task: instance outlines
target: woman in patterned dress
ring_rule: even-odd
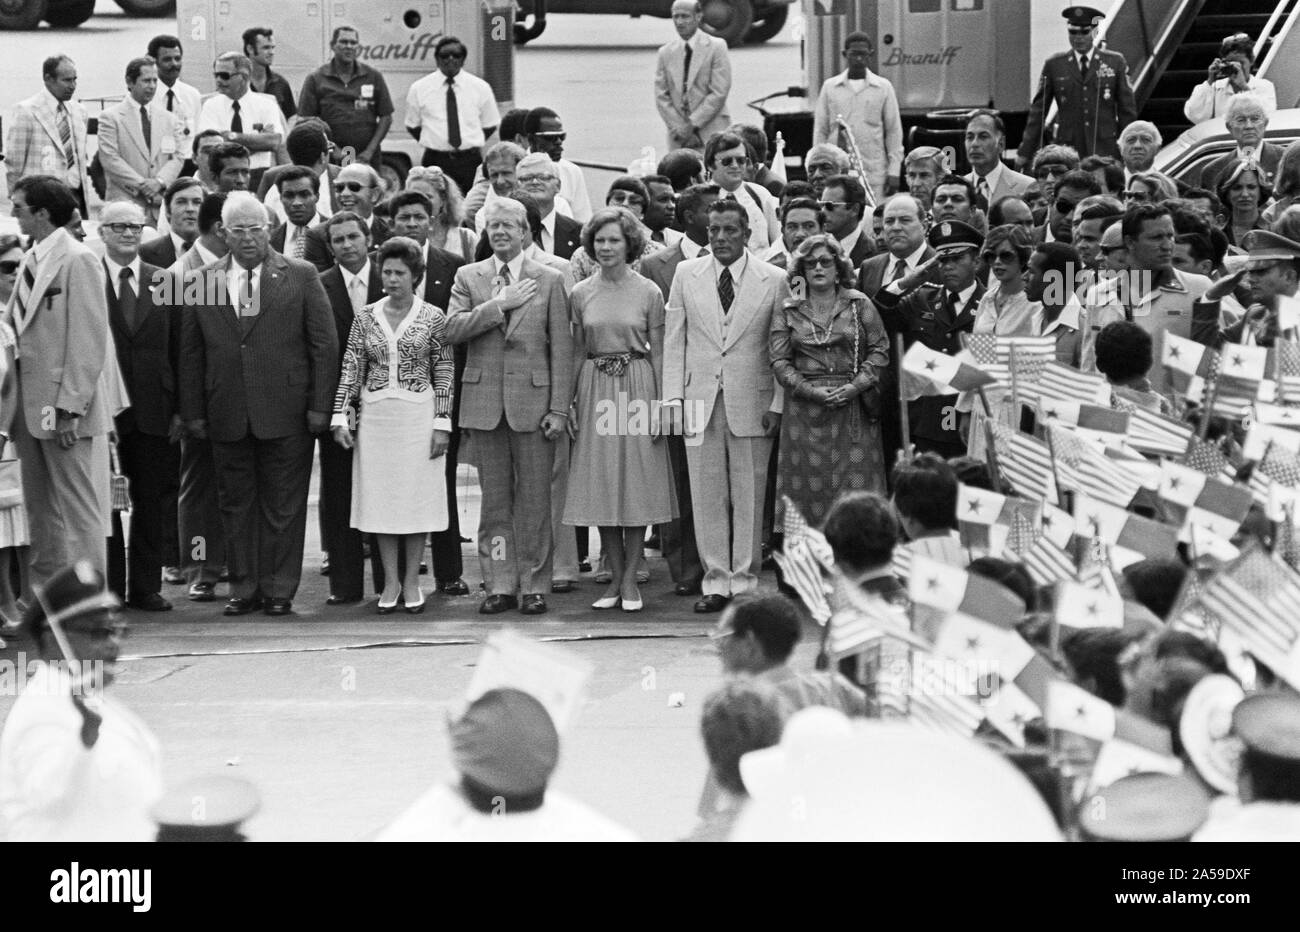
[[[784,497],[788,497],[811,525],[820,526],[832,503],[841,493],[861,490],[885,493],[886,479],[880,424],[880,381],[887,376],[890,344],[883,324],[871,301],[854,287],[856,276],[834,237],[822,234],[806,238],[793,252],[789,274],[792,296],[771,317],[770,356],[776,377],[785,388],[785,407],[779,444],[777,486],[777,528],[784,525]]]
[[[376,534],[386,582],[378,607],[379,614],[394,612],[400,595],[408,613],[419,613],[425,606],[417,575],[426,535],[448,527],[443,457],[450,441],[453,380],[453,354],[445,335],[445,311],[414,297],[424,273],[423,250],[409,237],[392,237],[381,246],[377,254],[386,297],[357,313],[350,332],[335,403],[332,425],[335,440],[347,450],[354,447],[353,428],[349,421],[358,399],[351,523],[358,530]],[[399,545],[405,549],[405,577],[398,575]]]

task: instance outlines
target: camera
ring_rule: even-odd
[[[1215,79],[1230,79],[1236,75],[1237,71],[1234,63],[1220,60],[1216,60],[1213,72]]]

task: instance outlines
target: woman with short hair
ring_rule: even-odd
[[[385,297],[357,313],[350,332],[336,397],[332,425],[335,440],[347,450],[355,446],[351,524],[360,531],[376,534],[386,581],[378,606],[379,614],[391,614],[402,597],[407,613],[420,613],[425,605],[417,575],[426,535],[449,526],[443,458],[450,442],[453,389],[453,354],[447,338],[445,311],[415,297],[424,273],[423,250],[414,240],[401,236],[389,239],[377,251]],[[399,546],[405,550],[405,575],[399,575]],[[352,416],[359,398],[359,414]]]

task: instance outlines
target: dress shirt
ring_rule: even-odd
[[[1225,117],[1231,100],[1237,95],[1227,78],[1220,78],[1211,83],[1203,81],[1196,85],[1184,107],[1184,113],[1188,120],[1195,124],[1218,117]],[[1255,97],[1261,104],[1267,114],[1271,115],[1277,108],[1275,85],[1269,80],[1252,74],[1247,83],[1247,89],[1244,93]]]
[[[886,178],[898,176],[902,166],[904,150],[903,130],[898,102],[893,84],[888,80],[867,70],[864,87],[856,91],[850,84],[847,70],[824,81],[814,108],[813,144],[828,143],[839,145],[840,132],[835,121],[841,114],[853,134],[876,198],[882,197]]]
[[[1041,303],[1029,301],[1023,290],[1013,295],[1000,296],[1000,283],[994,281],[985,293],[978,306],[973,333],[992,333],[1002,336],[1033,336],[1038,334],[1038,328],[1041,317]],[[1003,299],[999,309],[999,298]]]
[[[1005,167],[1000,157],[992,170],[982,177],[987,186],[987,193],[986,198],[990,201],[986,205],[986,209],[991,206],[993,194],[997,189]],[[976,171],[972,170],[970,178],[972,186],[978,195],[981,177]]]
[[[370,274],[370,262],[368,258],[361,269],[355,274],[340,266],[340,271],[344,280],[345,288],[351,300],[357,292],[353,290],[359,282],[360,287],[361,303],[359,308],[353,299],[354,313],[365,305],[368,294]]]
[[[407,96],[405,123],[407,129],[420,129],[419,142],[423,147],[440,151],[450,151],[446,105],[447,77],[440,71],[436,71],[412,83]],[[486,142],[485,129],[499,126],[500,118],[492,88],[487,82],[463,70],[455,78],[452,85],[456,97],[461,135],[461,151],[481,148]]]
[[[503,268],[508,268],[510,277],[510,284],[514,284],[520,281],[522,266],[525,259],[522,252],[507,263],[500,260],[499,257],[493,256],[496,276],[501,278],[503,274]]]
[[[167,91],[173,91],[173,102],[172,115],[182,126],[183,141],[178,153],[183,159],[192,157],[194,139],[197,132],[198,119],[202,109],[203,101],[202,94],[197,88],[178,79],[170,88],[160,81],[155,95],[150,105],[151,109],[157,112],[167,112]]]
[[[274,97],[250,91],[239,99],[241,120],[244,134],[255,134],[259,132],[279,134],[283,138],[286,134],[284,118]],[[234,101],[224,94],[215,94],[204,101],[198,120],[198,133],[211,128],[225,133],[230,131],[234,112],[232,108]],[[275,154],[270,151],[251,152],[250,168],[254,170],[270,168],[275,164]],[[257,124],[265,128],[260,131],[256,129]]]
[[[855,226],[852,232],[847,236],[838,240],[840,247],[843,252],[845,258],[851,262],[850,255],[862,237],[862,230],[861,226]]]
[[[332,192],[333,180],[330,176],[328,166],[319,176],[317,208],[319,222],[326,220],[335,212],[332,200]],[[264,206],[275,213],[280,222],[288,222],[288,217],[283,206],[279,190],[276,185],[271,185],[263,201]]]
[[[260,263],[252,269],[247,271],[252,280],[252,301],[250,309],[253,313],[246,315],[242,313],[243,287],[245,276],[245,269],[233,260],[226,274],[226,283],[231,302],[236,310],[237,316],[256,316],[260,311],[259,303],[260,289],[260,278],[262,267]]]
[[[560,180],[560,195],[570,204],[572,211],[572,218],[584,224],[591,217],[592,211],[584,175],[578,166],[564,158],[555,163]]]
[[[113,290],[115,297],[120,298],[120,276],[122,268],[130,268],[132,275],[132,286],[136,292],[138,301],[142,291],[148,286],[141,284],[140,260],[138,256],[127,266],[120,265],[106,254],[104,260],[108,270],[108,281]]]
[[[890,255],[893,261],[887,264],[883,280],[887,288],[893,293],[902,293],[897,286],[896,275],[898,264],[903,263],[906,268],[904,275],[909,274],[917,269],[922,263],[924,254],[928,245],[924,242],[912,253],[903,259]]]

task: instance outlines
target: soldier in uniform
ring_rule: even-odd
[[[985,289],[976,276],[978,256],[984,238],[975,228],[958,220],[937,222],[926,237],[935,257],[879,291],[874,298],[890,336],[901,332],[907,347],[918,340],[931,349],[952,355],[962,350],[962,334],[972,332],[976,311]],[[966,447],[958,430],[957,394],[919,398],[909,403],[908,417],[912,442],[918,452],[932,451],[946,458],[965,454]],[[935,284],[927,281],[936,269],[939,282]]]
[[[1062,12],[1068,23],[1071,50],[1051,56],[1045,63],[1030,110],[1017,158],[1017,167],[1024,168],[1045,142],[1045,120],[1050,103],[1054,100],[1058,106],[1053,141],[1074,147],[1081,157],[1099,155],[1119,159],[1118,134],[1138,116],[1125,60],[1121,53],[1094,47],[1097,23],[1104,15],[1091,7],[1073,6]]]

